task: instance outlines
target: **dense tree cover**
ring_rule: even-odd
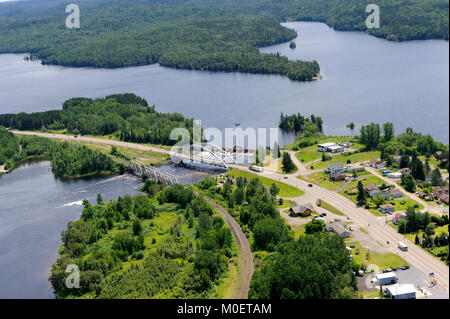
[[[117,94],[98,99],[82,98],[75,98],[65,101],[61,110],[32,113],[4,114],[0,115],[0,125],[20,130],[59,130],[66,129],[69,133],[89,135],[114,135],[124,141],[168,145],[172,145],[178,141],[170,140],[171,131],[175,128],[186,128],[192,131],[192,120],[186,119],[179,113],[160,113],[156,111],[154,106],[149,106],[146,100],[129,93],[127,94]]]
[[[247,235],[253,235],[253,250],[261,250],[274,251],[277,245],[292,239],[291,234],[287,226],[281,218],[276,207],[276,195],[279,191],[276,186],[267,190],[257,177],[249,181],[245,178],[239,177],[234,181],[230,178],[224,183],[223,187],[218,186],[216,181],[207,179],[197,184],[199,188],[213,198],[220,201],[222,205],[227,206],[230,212],[238,221]]]
[[[88,201],[84,201],[84,207],[80,220],[75,222],[69,222],[66,230],[62,232],[63,245],[60,251],[61,255],[52,267],[50,280],[58,298],[88,296],[96,298],[203,298],[208,296],[210,289],[227,269],[228,259],[234,255],[232,232],[226,227],[222,218],[214,215],[214,210],[202,198],[194,195],[190,187],[176,186],[160,191],[155,198],[144,195],[119,197],[118,200],[93,206]],[[65,271],[68,264],[74,264],[79,267],[81,276],[80,289],[68,289],[65,284],[67,275]],[[157,226],[159,221],[164,222],[165,215],[175,216],[176,220],[166,229]],[[175,198],[174,194],[180,195],[178,202]],[[191,200],[185,202],[186,197]]]
[[[296,170],[296,167],[294,163],[291,158],[290,153],[286,152],[283,152],[282,159],[282,170],[283,172],[288,174],[291,173]]]
[[[241,10],[242,4],[236,1],[228,3],[215,1],[197,0],[191,1],[177,0],[175,1],[151,1],[79,2],[83,23],[80,30],[66,29],[63,23],[65,14],[63,5],[43,11],[34,10],[29,18],[24,17],[19,9],[18,16],[11,15],[0,19],[0,28],[7,31],[0,36],[1,52],[30,52],[47,64],[55,64],[80,67],[91,66],[108,68],[158,63],[162,65],[177,68],[216,71],[257,73],[285,75],[294,80],[309,80],[318,75],[319,69],[317,62],[291,61],[276,54],[261,54],[256,47],[288,41],[296,36],[295,32],[281,26],[275,18],[267,15],[257,16],[249,10]]]
[[[280,118],[279,124],[279,128],[285,131],[292,131],[296,133],[304,133],[305,131],[309,132],[313,132],[323,133],[323,122],[322,118],[318,116],[312,115],[308,118],[304,116],[299,113],[288,116],[281,113]]]
[[[411,176],[406,176],[402,179],[402,183],[407,186],[409,191],[414,191],[415,187],[415,180],[424,181],[428,175],[431,177],[433,186],[441,185],[443,182],[440,176],[440,172],[435,169],[433,173],[429,164],[429,157],[434,156],[438,161],[438,167],[448,169],[448,162],[449,146],[434,140],[430,134],[424,135],[418,132],[414,132],[412,128],[407,128],[405,132],[395,136],[393,123],[384,123],[382,130],[379,124],[372,123],[368,125],[362,126],[359,138],[360,143],[365,144],[365,150],[381,150],[381,159],[385,160],[388,167],[405,168],[411,168]],[[394,156],[400,157],[397,163],[394,162]],[[424,156],[426,160],[419,159],[419,156]]]
[[[20,147],[19,139],[16,137],[10,132],[3,127],[0,126],[0,166],[4,164],[8,159],[12,158],[12,156],[19,153]]]
[[[447,247],[444,251],[437,256],[441,257],[447,264],[449,263],[448,252],[448,247],[449,243],[448,232],[449,219],[448,215],[442,215],[441,217],[429,214],[428,212],[423,213],[416,211],[413,207],[409,207],[406,212],[406,218],[398,223],[398,233],[405,234],[416,233],[415,244],[421,244],[423,248],[431,249],[438,247]],[[440,234],[436,234],[435,227],[447,225],[447,232],[443,232]],[[420,241],[418,234],[419,231],[422,231],[422,236]]]
[[[80,177],[94,175],[123,173],[126,169],[123,165],[115,162],[108,156],[102,153],[90,149],[85,146],[79,146],[65,142],[56,142],[49,139],[33,136],[27,136],[17,137],[2,127],[0,127],[0,145],[6,145],[0,149],[0,165],[4,164],[6,170],[12,170],[25,161],[33,159],[46,159],[51,160],[52,172],[59,177]]]
[[[352,263],[346,250],[344,242],[340,237],[329,233],[318,233],[314,235],[301,236],[298,240],[279,246],[275,254],[266,258],[263,264],[255,273],[252,279],[248,298],[259,299],[351,299],[356,298],[356,280],[352,272]]]

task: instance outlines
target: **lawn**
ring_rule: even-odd
[[[347,153],[343,153],[338,155],[332,156],[331,160],[323,162],[324,161],[320,161],[316,163],[315,162],[314,169],[324,169],[331,163],[341,162],[345,165],[346,165],[348,160],[352,163],[356,163],[358,162],[365,161],[376,158],[380,158],[380,152],[378,151],[372,151],[370,152],[362,152],[356,153],[349,155],[344,155]]]
[[[274,160],[270,158],[266,158],[266,160],[263,165],[265,169],[279,174],[292,174],[298,171],[298,167],[294,164],[295,167],[294,170],[288,173],[285,173],[282,169],[282,158],[278,158],[277,160]]]
[[[345,216],[345,214],[341,211],[328,203],[323,200],[320,200],[321,204],[320,207],[321,207],[327,210],[332,213],[342,216]]]
[[[357,181],[351,181],[347,187],[342,191],[339,193],[347,197],[356,203],[357,189],[358,182],[361,181],[364,187],[365,186],[369,184],[376,184],[381,186],[385,182],[381,179],[378,177],[373,175],[368,172],[365,172],[367,176],[356,180]]]
[[[335,191],[339,189],[345,185],[345,181],[330,181],[329,179],[329,175],[324,172],[318,172],[307,175],[307,179],[304,179],[304,180],[312,182],[316,184],[329,190]]]
[[[322,157],[322,153],[321,153],[316,150],[303,150],[301,151],[296,152],[296,156],[299,161],[306,164],[319,159]],[[314,146],[315,148],[316,149],[317,147],[318,146]]]
[[[364,247],[358,242],[349,242],[346,246],[355,245],[355,248],[352,249],[353,260],[358,264],[361,264],[367,266],[371,264],[376,265],[382,270],[388,268],[398,267],[404,265],[409,265],[402,258],[397,255],[392,253],[382,254],[372,251],[371,251]],[[357,253],[357,249],[359,249],[359,253]]]
[[[232,169],[227,174],[234,177],[244,177],[250,180],[254,178],[258,178],[265,187],[268,188],[274,183],[280,189],[280,193],[278,195],[281,197],[288,198],[301,197],[304,193],[303,191],[294,187],[281,182],[257,175],[250,172]]]

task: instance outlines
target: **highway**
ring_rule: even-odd
[[[449,290],[449,268],[440,260],[434,257],[410,241],[390,226],[386,224],[384,220],[377,217],[364,208],[358,207],[351,201],[347,198],[339,194],[316,185],[313,187],[308,187],[308,183],[297,178],[300,175],[309,173],[302,163],[297,160],[295,156],[291,156],[300,170],[295,174],[286,175],[269,172],[257,174],[265,177],[285,183],[298,188],[302,190],[313,198],[322,199],[344,212],[346,216],[366,230],[373,239],[394,253],[397,254],[410,264],[415,266],[425,274],[433,272],[437,281],[439,287],[448,292]],[[169,154],[170,151],[146,145],[89,137],[77,137],[61,134],[11,131],[16,134],[27,135],[35,135],[44,137],[75,141],[99,143],[121,146]],[[400,251],[397,246],[399,241],[405,242],[408,246],[408,252]],[[228,164],[230,168],[248,171],[248,167],[234,164]]]

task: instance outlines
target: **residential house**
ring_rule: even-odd
[[[438,151],[433,154],[436,159],[440,159],[441,158],[443,153],[441,152],[443,151]]]
[[[400,173],[403,175],[407,175],[411,174],[411,169],[409,168],[403,168],[399,170],[399,174]]]
[[[381,169],[384,168],[384,162],[381,160],[377,159],[373,159],[371,160],[370,161],[370,166],[377,169]]]
[[[342,162],[337,162],[335,163],[330,163],[327,168],[325,172],[330,174],[333,173],[344,173],[344,167]]]
[[[350,237],[351,234],[350,233],[341,223],[336,222],[332,222],[326,226],[327,230],[334,233],[342,238],[346,238]]]
[[[338,173],[331,173],[330,176],[330,181],[345,181],[347,177],[347,175],[346,174]]]
[[[395,212],[395,206],[391,204],[382,204],[379,208],[378,210],[383,213],[388,214],[393,214],[391,213]]]
[[[359,172],[365,172],[366,169],[364,168],[366,167],[360,166],[356,168],[356,171]]]
[[[404,220],[406,218],[406,214],[402,213],[397,213],[394,215],[393,222],[396,226],[400,220]]]
[[[305,217],[309,216],[314,213],[315,213],[315,208],[314,210],[313,206],[309,203],[304,205],[299,205],[295,204],[290,207],[289,211],[289,215],[292,217],[300,217],[298,216]]]
[[[449,186],[438,186],[433,189],[433,196],[437,199],[443,195],[449,195]]]
[[[388,187],[387,192],[390,194],[391,198],[399,198],[403,197],[403,193],[399,190],[395,188],[389,188]]]
[[[439,198],[440,201],[448,205],[449,205],[449,195],[443,194],[445,195],[441,195]]]
[[[366,184],[368,185],[364,186],[364,189],[367,194],[369,194],[372,190],[379,189],[379,187],[375,184]]]
[[[369,196],[372,198],[382,197],[383,198],[386,200],[390,200],[391,198],[391,194],[387,191],[379,189],[375,189],[369,192]]]

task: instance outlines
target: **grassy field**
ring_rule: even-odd
[[[250,180],[254,178],[258,178],[264,186],[269,188],[273,182],[280,190],[279,196],[286,198],[292,198],[301,196],[305,193],[303,191],[294,187],[281,182],[270,179],[254,174],[250,172],[232,169],[226,174],[236,177],[244,177]]]
[[[395,199],[388,201],[385,203],[389,203],[395,206],[395,211],[403,211],[407,209],[410,206],[416,207],[416,209],[420,210],[424,209],[423,205],[420,204],[412,199],[408,198],[404,199],[403,198],[399,199]],[[377,210],[376,208],[373,208],[369,209],[372,213],[380,214]],[[367,202],[373,206],[375,206],[375,204],[370,200]],[[383,216],[385,215],[381,213],[382,217]]]
[[[121,153],[130,159],[141,163],[145,165],[149,165],[151,164],[156,165],[161,163],[169,159],[169,155],[156,152],[136,149],[120,146],[116,146],[116,149]],[[112,146],[104,144],[99,143],[75,142],[73,142],[78,144],[85,145],[90,148],[112,156],[110,153]],[[123,161],[128,161],[128,160],[118,157]]]
[[[263,165],[265,169],[266,170],[274,172],[280,174],[286,174],[282,169],[282,158],[278,158],[277,160],[267,160]],[[298,167],[297,167],[294,162],[295,169],[292,171],[287,174],[292,174],[298,171]]]
[[[324,172],[315,172],[317,173],[313,173],[306,176],[308,178],[304,180],[306,180],[314,183],[329,190],[335,191],[339,189],[345,185],[345,181],[330,181],[329,179],[329,175]]]
[[[367,172],[366,176],[355,181],[351,181],[346,188],[342,191],[339,193],[347,197],[353,201],[356,202],[357,190],[357,186],[359,181],[361,181],[364,187],[365,186],[369,184],[376,184],[381,186],[384,182],[382,179]]]
[[[345,153],[342,153],[338,155],[332,156],[331,160],[324,162],[320,161],[316,163],[315,162],[314,169],[324,169],[331,163],[342,162],[345,166],[346,164],[349,159],[351,163],[356,163],[358,162],[365,161],[376,158],[380,158],[380,152],[378,151],[372,151],[370,152],[364,152],[356,153],[349,155],[345,155]]]
[[[327,210],[332,213],[342,216],[345,216],[345,214],[341,211],[330,204],[324,201],[325,200],[320,200],[321,202],[321,207]]]
[[[352,253],[354,261],[358,264],[361,264],[367,266],[371,264],[376,265],[381,269],[397,267],[404,265],[409,265],[402,258],[397,255],[392,253],[382,254],[372,251],[371,251],[364,247],[358,242],[348,242],[347,245],[355,245],[355,248],[352,249]],[[357,253],[357,249],[359,249],[359,253]]]

